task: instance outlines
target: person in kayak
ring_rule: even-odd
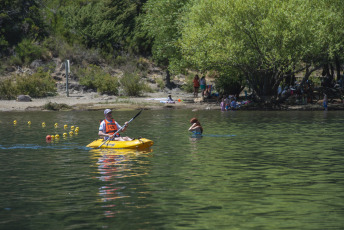
[[[203,131],[203,129],[200,123],[197,118],[192,118],[190,121],[191,125],[192,124],[190,128],[189,127],[189,131],[190,131],[194,134],[198,135],[202,135]]]
[[[119,133],[116,133],[118,130],[122,129],[121,132],[124,132],[126,129],[128,125],[128,122],[125,122],[123,129],[122,128],[112,117],[112,113],[111,109],[105,109],[104,111],[105,119],[101,122],[99,127],[99,131],[98,135],[104,138],[104,140],[108,140],[106,139],[111,138],[111,140],[122,141],[129,141],[133,140],[129,137],[121,137]],[[116,134],[114,137],[115,132]]]

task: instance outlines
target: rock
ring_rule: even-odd
[[[20,102],[27,102],[32,101],[31,97],[28,95],[20,95],[17,97],[17,101]]]
[[[43,64],[42,60],[41,60],[37,59],[39,60],[35,60],[30,64],[30,68],[34,68],[35,69],[43,65]]]
[[[7,66],[5,70],[9,72],[13,72],[17,69],[13,68],[15,67],[9,66],[8,67]]]

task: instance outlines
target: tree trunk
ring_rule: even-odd
[[[341,67],[340,69],[341,65],[339,64],[341,64],[338,57],[336,55],[335,59],[336,71],[337,73],[336,74],[337,76],[336,81],[339,81],[341,78],[340,71]]]
[[[172,85],[170,79],[170,74],[168,69],[166,69],[166,82],[165,86],[169,89],[171,90],[172,89]]]

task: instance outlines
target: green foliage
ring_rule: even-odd
[[[231,0],[194,1],[183,21],[182,36],[180,42],[185,59],[197,69],[215,69],[224,77],[227,72],[240,71],[245,76],[248,83],[260,100],[277,95],[277,87],[289,71],[301,71],[302,64],[319,64],[331,54],[328,47],[335,47],[330,41],[335,40],[338,47],[343,47],[343,39],[328,30],[334,27],[342,32],[343,24],[339,24],[342,13],[336,15],[337,19],[329,20],[338,11],[344,12],[343,6],[325,1],[277,0]]]
[[[16,50],[16,52],[17,56],[22,63],[26,65],[32,62],[33,60],[38,59],[45,59],[45,58],[47,54],[47,50],[43,47],[35,43],[28,39],[23,39],[18,45],[15,50]]]
[[[144,10],[145,14],[143,16],[142,22],[144,30],[145,30],[150,38],[154,39],[153,41],[152,52],[155,60],[163,64],[168,65],[172,62],[171,69],[172,70],[176,68],[178,69],[180,66],[179,62],[182,63],[182,56],[181,54],[178,40],[181,36],[181,32],[180,28],[182,16],[187,9],[187,5],[190,0],[148,0],[144,6]]]
[[[182,89],[189,93],[192,93],[194,90],[193,86],[193,82],[194,76],[190,75],[186,77],[186,81],[184,85],[183,84]]]
[[[117,78],[115,77],[113,77],[108,74],[104,75],[103,75],[101,79],[97,79],[97,91],[101,93],[104,93],[118,95],[118,91],[119,83]]]
[[[47,27],[42,16],[42,12],[38,1],[11,1],[1,0],[0,3],[1,7],[0,18],[0,54],[7,54],[7,55],[11,53],[11,48],[19,43],[23,39],[35,40],[39,41],[45,36],[47,31]]]
[[[120,80],[121,85],[125,92],[128,96],[139,96],[145,88],[146,87],[145,84],[143,84],[138,74],[136,73],[132,73],[126,72],[122,78]]]
[[[216,78],[215,82],[216,90],[220,93],[226,95],[239,95],[243,88],[242,85],[242,81],[238,80],[240,79],[233,78],[233,76],[229,75],[224,75]]]
[[[17,89],[15,84],[13,78],[9,78],[11,79],[5,79],[0,81],[0,99],[11,100],[11,99],[15,99],[17,95],[18,90]]]
[[[118,94],[118,85],[119,87],[118,79],[105,72],[100,66],[92,65],[90,65],[86,68],[82,68],[78,70],[77,71],[77,76],[79,76],[80,84],[86,86],[87,88],[94,89],[101,93],[104,93],[116,95]]]
[[[141,57],[140,57],[137,62],[137,68],[141,71],[146,71],[148,69],[149,65],[148,61]]]
[[[64,110],[68,110],[73,109],[68,105],[63,103],[61,104],[49,102],[47,103],[42,107],[46,110],[52,110],[57,111]]]
[[[78,36],[82,37],[82,41],[87,47],[91,48],[91,47],[104,49],[108,50],[109,48],[119,53],[129,40],[135,27],[135,19],[137,15],[140,4],[140,1],[120,0],[116,0],[112,1],[95,1],[88,4],[82,4],[75,3],[65,7],[64,14],[66,27],[76,32]]]
[[[49,72],[44,72],[40,69],[37,69],[39,70],[35,73],[31,75],[16,76],[16,86],[18,94],[23,94],[28,95],[32,97],[43,97],[51,95],[56,93],[56,89],[55,82],[52,77],[51,77]]]
[[[159,78],[155,80],[157,81],[156,82],[159,89],[162,90],[165,88],[165,84],[163,80]]]
[[[38,69],[38,72],[31,75],[18,75],[8,79],[6,79],[0,82],[0,99],[15,99],[17,95],[23,94],[28,95],[32,97],[42,97],[56,94],[56,89],[55,82],[50,76],[49,72],[43,72],[42,69]]]

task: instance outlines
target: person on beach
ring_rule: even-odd
[[[223,97],[221,103],[220,102],[221,111],[225,111],[226,110],[226,106],[225,97]]]
[[[324,97],[323,102],[324,110],[327,111],[328,109],[328,98],[327,94],[324,93]]]
[[[236,98],[234,96],[231,102],[230,107],[232,110],[238,109],[237,108]]]
[[[224,101],[225,107],[225,111],[228,111],[230,108],[230,104],[231,102],[229,96],[225,96]]]
[[[200,86],[199,77],[200,76],[196,75],[195,76],[193,80],[194,93],[194,97],[196,97],[197,99],[198,95],[198,90]]]
[[[202,99],[205,95],[203,94],[205,94],[206,86],[206,81],[205,76],[201,76],[203,77],[200,79],[200,85]]]
[[[189,129],[189,131],[193,133],[194,134],[198,135],[202,135],[203,131],[203,129],[200,123],[197,118],[192,118],[190,121],[191,125],[192,124]]]
[[[171,95],[168,95],[167,101],[165,102],[170,103],[174,103],[176,102],[172,99]]]
[[[110,138],[110,140],[123,141],[131,141],[132,139],[128,137],[121,137],[119,133],[115,133],[119,131],[118,130],[122,129],[121,132],[124,132],[126,129],[128,125],[128,122],[125,122],[123,129],[122,128],[112,117],[112,113],[111,109],[105,109],[104,111],[105,119],[100,123],[98,135],[106,140]]]

